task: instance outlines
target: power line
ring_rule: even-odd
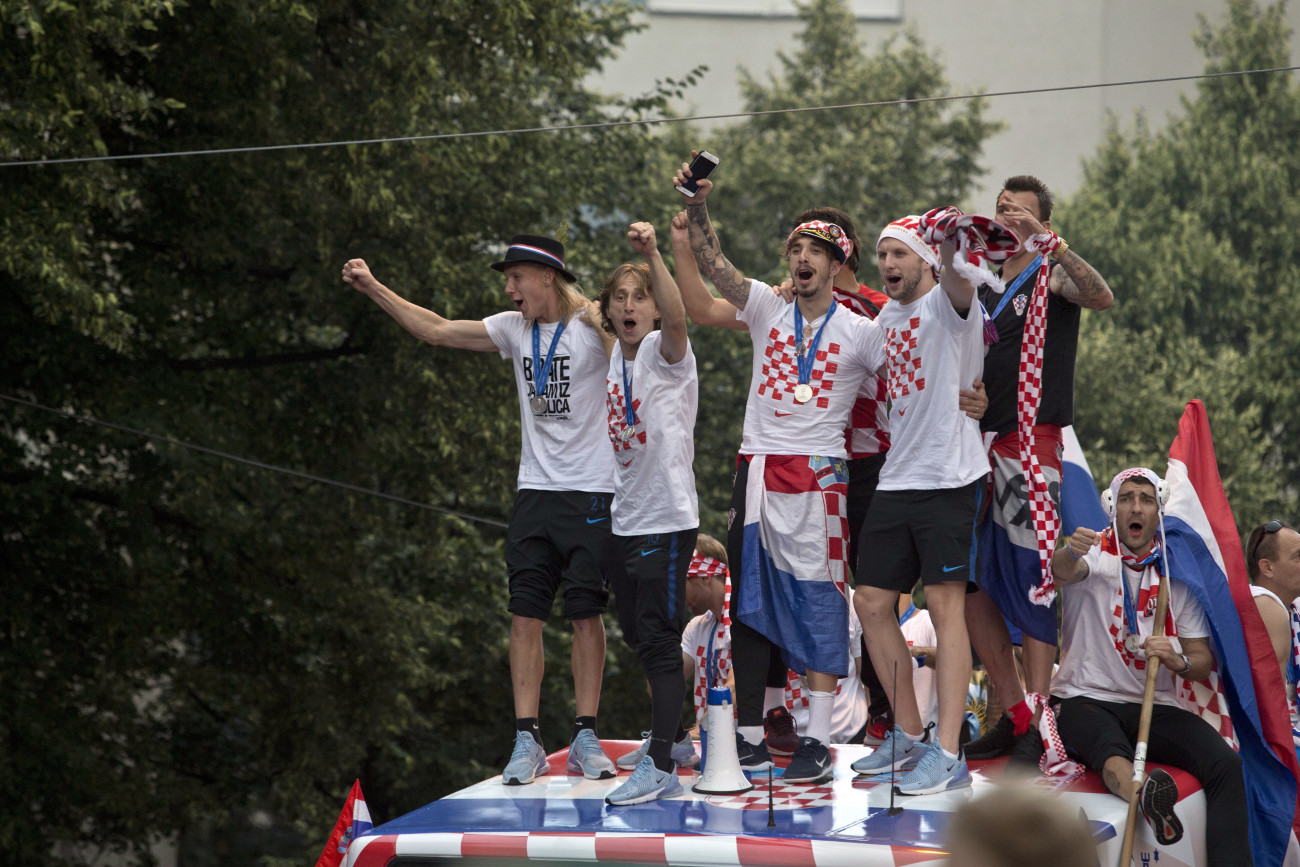
[[[398,496],[295,470],[266,463],[134,428],[61,410],[32,401],[0,393],[0,400],[23,405],[72,420],[108,428],[176,446],[204,453],[234,462],[323,484],[329,485],[407,505],[429,510],[475,522],[505,529],[508,524],[493,520],[426,503],[422,503]]]
[[[675,118],[642,119],[579,124],[335,141],[204,149],[196,150],[13,161],[0,161],[0,169],[28,166],[50,166],[70,164],[254,153],[397,143],[420,142],[499,136],[591,130],[703,121],[713,121],[786,114],[907,105],[1051,93],[1212,79],[1217,78],[1296,71],[1300,66],[1280,67],[1121,81],[969,94],[913,98],[821,106],[811,106]]]

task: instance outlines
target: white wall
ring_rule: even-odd
[[[869,52],[901,27],[911,25],[944,62],[952,93],[997,92],[1190,75],[1204,72],[1205,59],[1192,40],[1200,14],[1217,23],[1226,17],[1225,0],[1042,0],[1035,2],[928,0],[861,0],[873,14],[899,9],[902,17],[858,20],[858,35]],[[690,115],[734,114],[743,111],[736,70],[743,66],[761,78],[778,67],[776,53],[797,51],[798,20],[786,15],[699,15],[655,11],[665,3],[680,5],[689,0],[648,0],[647,29],[630,37],[623,51],[592,84],[607,92],[634,94],[652,90],[656,78],[680,78],[695,65],[708,64],[709,71],[678,108]],[[987,168],[975,201],[962,203],[967,209],[988,210],[1004,177],[1025,172],[1039,176],[1060,195],[1070,195],[1082,181],[1082,159],[1094,154],[1104,135],[1111,112],[1127,127],[1141,108],[1155,128],[1180,107],[1180,95],[1195,93],[1195,82],[1177,82],[991,98],[992,112],[1008,124],[1006,131],[986,141],[982,164]],[[725,0],[731,5],[762,9],[787,0]],[[1285,13],[1294,31],[1300,28],[1300,2],[1292,2]]]

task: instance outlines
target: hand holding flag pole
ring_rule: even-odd
[[[1145,768],[1150,726],[1152,717],[1156,684],[1162,665],[1159,658],[1148,654],[1145,688],[1141,707],[1137,740],[1134,755],[1132,780],[1134,784],[1129,796],[1128,809],[1119,863],[1119,867],[1130,867],[1131,862],[1140,792],[1145,779]],[[1153,631],[1153,636],[1163,636],[1168,603],[1169,579],[1163,572],[1159,576],[1157,600]],[[1125,575],[1120,580],[1127,580]]]

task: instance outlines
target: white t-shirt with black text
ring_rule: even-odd
[[[609,360],[597,329],[577,316],[571,317],[558,341],[549,373],[546,392],[547,408],[542,415],[535,415],[528,404],[534,393],[532,321],[526,321],[519,311],[505,311],[482,320],[501,357],[512,360],[520,405],[522,445],[517,487],[525,490],[613,492],[614,465],[606,434],[605,417],[605,376]],[[558,323],[539,324],[541,361],[543,365]]]

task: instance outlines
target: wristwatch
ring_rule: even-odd
[[[1181,676],[1185,676],[1191,670],[1192,666],[1188,657],[1185,653],[1181,653],[1180,656],[1184,663],[1184,669],[1177,673]]]

